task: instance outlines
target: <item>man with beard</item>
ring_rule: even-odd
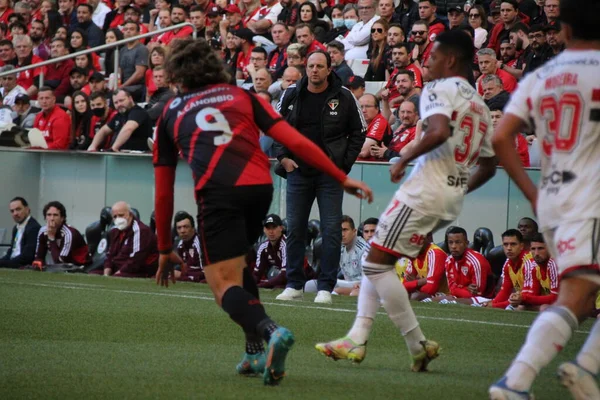
[[[107,124],[118,114],[117,111],[109,107],[110,102],[105,96],[104,92],[98,91],[93,91],[90,97],[90,107],[93,114],[90,125],[91,133],[90,131],[89,137],[93,139],[103,126]],[[108,149],[113,135],[109,135],[99,146],[100,149]]]
[[[524,286],[521,295],[519,309],[524,309],[534,311],[542,311],[557,300],[559,287],[559,276],[557,264],[554,259],[550,257],[543,235],[537,232],[531,239],[531,245],[530,250],[535,262],[530,263],[529,267],[525,272],[525,277]]]
[[[146,151],[148,149],[147,144],[147,139],[151,137],[152,131],[152,123],[147,112],[135,103],[130,93],[123,89],[119,89],[113,96],[113,104],[119,114],[101,128],[95,136],[87,151],[96,151],[100,149],[102,144],[108,135],[114,134],[111,144],[111,150],[115,152],[122,150]]]
[[[287,27],[293,27],[298,24],[299,18],[299,10],[300,4],[295,0],[282,0],[280,3],[282,7],[282,11],[278,14],[277,20],[284,23]]]
[[[77,13],[77,23],[76,27],[81,28],[86,34],[88,39],[88,43],[89,47],[96,47],[104,44],[104,32],[92,21],[93,9],[92,5],[86,4],[79,4],[76,11]]]
[[[543,31],[543,27],[538,25],[530,28],[528,36],[532,50],[527,56],[524,61],[524,65],[523,76],[524,76],[538,68],[554,56],[552,49],[546,42],[545,35]]]
[[[344,45],[340,42],[335,40],[327,44],[327,51],[330,55],[333,69],[336,74],[345,82],[349,79],[349,77],[353,76],[353,72],[346,62],[344,58],[345,54],[345,50]]]
[[[416,66],[423,72],[423,68],[427,65],[433,42],[430,41],[429,26],[427,22],[423,20],[419,20],[414,23],[411,32],[411,38],[415,45],[411,54],[411,57]]]
[[[419,102],[420,89],[415,87],[415,76],[413,72],[408,70],[399,70],[395,77],[395,88],[398,95],[390,102],[384,100],[382,110],[384,117],[389,120],[391,124],[394,124],[394,119],[392,118],[392,110],[397,109],[397,105],[407,100]],[[393,116],[396,116],[395,112]]]
[[[43,22],[36,20],[32,20],[29,32],[29,36],[32,42],[33,48],[33,54],[38,57],[45,61],[50,57],[50,50],[49,46],[45,43],[44,38],[45,27]]]
[[[503,40],[500,46],[500,59],[501,63],[499,68],[502,69],[503,64],[511,68],[515,68],[518,60],[516,56],[516,49],[515,44],[511,43],[510,39],[505,39],[507,40]]]
[[[517,0],[503,0],[500,5],[501,18],[501,22],[494,26],[490,34],[490,39],[487,47],[494,50],[498,56],[500,53],[500,45],[503,39],[508,38],[512,28],[520,21],[526,24],[530,21],[528,16],[519,13]]]
[[[394,45],[393,44],[391,55],[394,68],[391,74],[387,74],[388,78],[386,85],[380,94],[383,100],[387,100],[390,108],[395,108],[404,100],[397,100],[399,95],[396,85],[396,78],[400,70],[412,71],[414,75],[414,87],[421,89],[423,85],[421,70],[413,63],[412,63],[409,55],[408,44],[404,43],[399,43]]]
[[[399,117],[401,124],[393,134],[392,140],[390,142],[387,147],[383,144],[378,146],[372,146],[370,150],[371,156],[379,160],[390,160],[395,157],[398,157],[403,148],[415,139],[417,128],[417,122],[419,118],[418,108],[415,102],[409,101],[405,101],[400,104],[399,111]]]
[[[552,50],[554,56],[558,55],[561,52],[565,49],[564,39],[560,32],[561,30],[560,22],[556,22],[555,24],[551,25],[547,25],[544,29],[546,36],[546,41]]]
[[[191,36],[193,32],[193,28],[189,26],[183,27],[166,33],[161,40],[163,44],[168,45],[173,39],[180,38],[186,38]],[[172,7],[171,13],[171,17],[172,25],[177,25],[186,22],[187,14],[186,10],[182,7],[177,5]]]
[[[400,24],[394,23],[389,26],[387,35],[386,39],[386,43],[384,57],[386,64],[386,73],[392,73],[395,66],[392,59],[392,55],[393,47],[396,45],[404,42],[405,38],[404,32]]]

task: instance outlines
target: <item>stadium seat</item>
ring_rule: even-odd
[[[156,226],[155,211],[152,211],[150,219],[149,226],[152,232],[156,233]]]
[[[490,229],[483,227],[477,229],[474,233],[473,240],[469,247],[474,250],[480,252],[486,258],[490,252],[494,247],[493,234]]]
[[[287,219],[285,218],[282,219],[283,234],[286,235],[287,233]]]
[[[365,74],[368,68],[369,63],[370,59],[354,59],[350,61],[349,65],[353,72],[356,76],[364,77]]]
[[[319,236],[320,232],[320,221],[318,220],[313,219],[308,222],[307,233],[306,243],[307,245],[311,245],[314,240]]]
[[[92,263],[84,268],[82,272],[88,272],[102,268],[106,257],[106,252],[109,246],[108,239],[108,232],[112,226],[112,211],[111,207],[104,207],[101,211],[99,220],[89,225],[86,229],[85,234],[88,245],[88,249],[92,257]]]
[[[318,272],[319,270],[320,264],[320,260],[322,256],[322,236],[319,235],[314,241],[312,247],[312,260],[309,260],[310,264],[314,270]]]
[[[367,93],[375,95],[385,86],[386,82],[384,81],[366,81],[365,84],[365,93]]]
[[[506,260],[506,258],[502,245],[495,247],[491,249],[486,257],[491,266],[492,272],[496,277],[500,277],[502,273],[502,269],[504,264]]]
[[[135,208],[131,208],[131,211],[135,217],[139,220],[140,219],[140,215],[139,211]]]
[[[528,145],[529,156],[530,160],[530,167],[537,167],[537,168],[541,167],[541,160],[540,147],[537,142],[538,141],[534,141],[532,144]]]
[[[436,245],[442,249],[445,253],[449,254],[449,250],[447,242],[447,239],[448,231],[455,227],[456,226],[449,226],[446,230],[444,237],[444,241],[442,242],[437,243]]]

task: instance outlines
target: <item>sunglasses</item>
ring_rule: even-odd
[[[384,32],[383,28],[372,28],[371,31],[371,33],[376,33],[374,32],[380,33],[380,34]]]
[[[469,14],[469,18],[479,18],[480,16],[480,14]]]
[[[412,34],[415,35],[422,35],[426,34],[427,31],[412,31]]]

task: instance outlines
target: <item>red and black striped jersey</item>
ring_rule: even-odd
[[[259,143],[260,131],[266,132],[282,118],[264,100],[245,90],[229,84],[207,85],[201,89],[175,97],[166,106],[157,124],[153,161],[155,166],[176,166],[178,156],[184,159],[191,167],[195,183],[195,191],[207,188],[271,184],[270,165],[267,157],[261,149]]]

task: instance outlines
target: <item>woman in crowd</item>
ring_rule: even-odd
[[[62,15],[57,11],[52,9],[48,10],[43,20],[44,26],[45,24],[46,33],[45,37],[50,40],[56,36],[57,31],[61,28],[65,31],[65,35],[64,39],[66,39],[66,30],[63,26]]]
[[[367,52],[367,56],[370,60],[369,65],[365,74],[364,79],[366,81],[385,81],[386,62],[385,57],[385,50],[388,28],[389,26],[387,21],[383,19],[379,19],[371,26],[371,39],[368,51]]]
[[[235,76],[237,64],[238,57],[240,53],[240,40],[234,35],[232,31],[228,31],[226,37],[224,53],[224,61],[229,68],[229,73],[233,76]]]
[[[241,0],[239,3],[239,7],[241,11],[242,15],[242,20],[244,28],[250,20],[259,10],[261,6],[260,0]]]
[[[469,11],[468,16],[468,21],[470,26],[474,29],[475,35],[474,40],[474,44],[476,49],[481,49],[487,41],[488,37],[488,33],[487,29],[488,25],[487,16],[482,6],[477,4],[472,7]]]
[[[114,47],[105,51],[105,75],[108,76],[114,72],[114,55]],[[121,31],[117,28],[111,28],[106,32],[105,37],[105,43],[107,44],[116,42],[123,39],[123,35]]]
[[[299,12],[300,15],[298,23],[306,23],[311,25],[313,29],[316,40],[322,43],[327,33],[329,30],[329,25],[326,21],[319,20],[318,16],[318,12],[316,6],[312,2],[308,1],[300,5]]]
[[[88,71],[88,76],[90,76],[96,71],[98,71],[94,68],[93,63],[92,54],[89,54],[85,55],[80,55],[76,57],[75,58],[75,63],[76,67],[83,68],[84,70]]]
[[[71,54],[79,51],[84,50],[89,48],[88,43],[87,34],[80,28],[75,28],[69,35],[68,41],[70,49]],[[99,62],[99,57],[96,53],[92,53],[93,67],[96,70],[102,70]]]
[[[153,71],[155,67],[159,66],[163,66],[165,61],[167,57],[168,52],[167,47],[163,46],[158,46],[153,48],[149,55],[149,60],[148,65],[149,67],[146,71],[145,77],[146,93],[146,102],[148,102],[150,98],[154,93],[157,89],[153,79]]]
[[[76,91],[72,97],[72,104],[73,104],[71,112],[72,116],[71,121],[71,149],[80,150],[86,150],[92,142],[93,137],[90,138],[92,113],[89,98],[86,94],[81,91]]]
[[[54,38],[59,38],[65,40],[68,44],[68,32],[66,27],[62,26],[60,26],[57,30],[54,36]]]
[[[9,26],[9,30],[11,38],[15,37],[17,35],[27,35],[28,31],[28,28],[26,24],[22,22],[17,20],[18,21],[12,22]]]
[[[42,18],[39,20],[43,21],[46,16],[48,11],[52,10],[56,10],[56,8],[54,4],[51,0],[45,0],[41,2],[41,3],[39,11],[39,16]]]

